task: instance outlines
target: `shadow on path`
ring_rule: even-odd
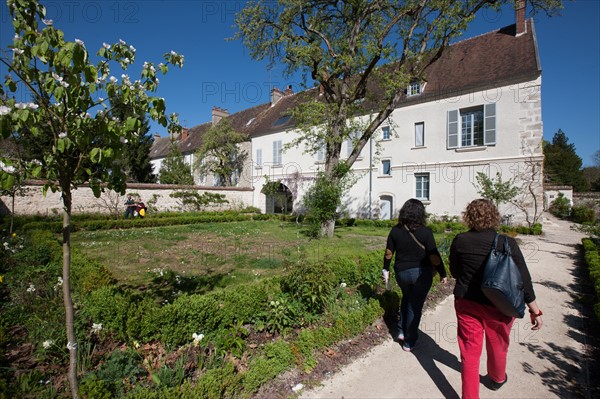
[[[443,371],[439,369],[437,363],[443,364],[460,374],[461,370],[461,366],[460,362],[455,355],[442,348],[426,333],[420,331],[419,338],[419,344],[411,353],[416,357],[422,367],[427,373],[440,392],[444,397],[453,399],[461,397],[451,385],[445,376]]]

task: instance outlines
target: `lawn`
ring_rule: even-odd
[[[303,234],[303,228],[293,223],[274,221],[250,221],[246,222],[210,223],[124,230],[104,230],[72,233],[72,247],[82,251],[86,256],[99,262],[108,267],[120,284],[143,288],[168,272],[173,272],[176,276],[199,279],[205,283],[208,288],[221,287],[280,274],[301,260],[316,262],[330,257],[345,256],[353,257],[372,250],[382,250],[382,257],[389,228],[364,226],[338,227],[333,238],[317,240],[311,239]]]

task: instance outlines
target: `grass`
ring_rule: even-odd
[[[79,232],[72,233],[72,246],[108,267],[121,284],[140,287],[154,283],[163,278],[168,271],[187,279],[189,284],[199,287],[203,284],[214,287],[231,285],[260,278],[265,275],[273,276],[285,272],[285,265],[295,264],[299,260],[317,261],[333,256],[355,256],[370,250],[383,250],[389,229],[372,227],[337,227],[333,239],[312,240],[303,234],[302,227],[295,224],[275,221],[250,221],[245,222],[218,223],[122,230]]]

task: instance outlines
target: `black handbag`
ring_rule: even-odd
[[[499,251],[497,248],[499,234],[495,235],[491,250],[484,267],[484,271],[481,289],[485,295],[495,306],[499,310],[504,314],[512,317],[523,318],[525,311],[525,305],[523,283],[520,272],[512,257],[507,236],[503,236],[504,240],[503,251]]]

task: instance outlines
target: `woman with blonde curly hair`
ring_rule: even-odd
[[[455,308],[458,324],[457,336],[461,356],[462,398],[479,398],[479,368],[484,336],[486,345],[488,378],[484,383],[490,390],[497,390],[507,382],[506,363],[510,331],[515,318],[503,314],[489,301],[480,288],[482,283],[484,267],[500,223],[500,215],[495,205],[487,199],[477,199],[469,203],[463,215],[463,220],[471,230],[457,235],[451,244],[449,260],[451,273],[456,280],[454,291],[455,301]],[[522,254],[514,238],[509,238],[508,243],[514,260],[520,271],[524,286],[525,301],[528,307],[534,331],[542,327],[542,313],[536,302],[530,274]],[[504,240],[498,240],[498,249],[503,250]]]

